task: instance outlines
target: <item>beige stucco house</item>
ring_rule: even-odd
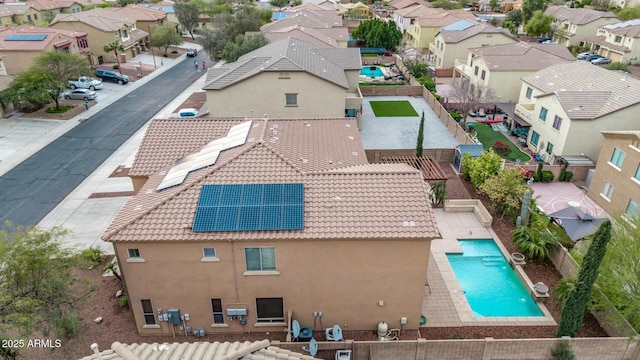
[[[39,16],[36,20],[36,23],[48,24],[58,13],[76,13],[82,11],[82,5],[75,0],[29,0],[25,2],[39,12]]]
[[[236,118],[158,119],[151,122],[134,161],[131,175],[148,179],[133,198],[126,204],[103,235],[103,239],[113,243],[126,285],[138,332],[144,335],[171,335],[178,327],[164,320],[167,313],[190,314],[184,325],[209,332],[234,333],[281,331],[286,327],[286,315],[290,310],[302,326],[312,326],[315,320],[331,328],[335,323],[348,330],[375,330],[379,321],[386,321],[390,327],[400,327],[401,319],[406,318],[405,329],[418,329],[431,240],[439,237],[420,171],[403,164],[368,164],[355,119],[341,117],[333,119],[258,119]]]
[[[359,88],[359,76],[362,67],[360,53],[357,48],[319,48],[298,39],[290,38],[274,42],[241,56],[236,62],[227,64],[219,68],[212,68],[208,70],[205,86],[209,115],[217,117],[255,117],[264,116],[272,118],[309,118],[350,116],[360,118],[363,98]]]
[[[33,63],[34,59],[46,51],[61,51],[81,54],[89,58],[91,54],[87,34],[86,32],[43,27],[26,24],[12,27],[0,28],[0,56],[4,56],[4,64],[7,74],[11,75],[15,75],[28,69]]]
[[[612,0],[609,2],[609,6],[612,6],[617,7],[622,9],[628,7],[634,7],[638,5],[640,5],[640,0]]]
[[[137,29],[135,20],[122,15],[117,12],[101,8],[97,8],[72,14],[57,14],[49,26],[55,28],[87,32],[92,54],[92,64],[101,64],[105,62],[115,62],[114,54],[112,52],[106,53],[103,47],[117,40],[123,47],[125,51],[119,54],[122,58],[119,61],[124,62],[129,57],[133,57],[141,52],[145,50],[145,39],[149,36],[147,32]]]
[[[588,190],[588,195],[609,214],[613,216],[623,215],[629,217],[640,216],[640,131],[601,131],[603,141],[596,168]]]
[[[554,65],[522,78],[523,82],[518,103],[514,113],[532,126],[526,142],[532,151],[540,153],[546,162],[552,163],[557,155],[584,155],[593,160],[598,158],[602,144],[601,130],[640,130],[638,115],[640,111],[640,80],[624,72],[607,70],[584,61],[575,61]]]
[[[167,15],[165,12],[147,7],[145,7],[135,4],[129,4],[124,7],[110,7],[106,9],[116,12],[126,17],[136,21],[136,28],[151,34],[152,26],[162,26],[170,23],[167,19]],[[177,28],[179,24],[175,23],[171,23],[171,25]]]
[[[27,23],[37,24],[43,21],[40,12],[31,5],[27,3],[17,2],[10,3],[0,3],[0,25],[4,26],[8,26]]]
[[[552,23],[553,41],[569,46],[584,45],[585,39],[594,36],[597,32],[599,27],[607,24],[616,23],[621,20],[613,13],[584,8],[570,8],[562,6],[549,6],[544,13],[548,15],[553,15],[555,19]]]
[[[521,78],[555,64],[576,60],[563,44],[536,44],[521,42],[498,45],[470,48],[466,60],[456,61],[454,74],[454,78],[463,76],[469,79],[472,84],[490,89],[493,97],[485,99],[488,102],[518,102],[522,85]]]
[[[429,46],[429,62],[437,68],[446,69],[453,68],[456,60],[466,59],[468,56],[468,49],[472,47],[483,46],[487,46],[516,43],[516,38],[506,30],[498,28],[488,24],[482,24],[465,20],[459,20],[459,21],[441,28],[436,35],[434,41]]]
[[[315,28],[298,25],[291,25],[293,26],[273,29],[264,29],[262,32],[265,37],[269,42],[273,42],[287,38],[296,38],[305,41],[317,47],[347,48],[349,37],[348,29],[344,27],[320,28]]]
[[[342,28],[342,18],[339,16],[326,10],[322,12],[307,10],[303,10],[299,11],[293,12],[288,16],[264,25],[259,29],[264,33],[269,32],[284,28],[288,28],[292,26],[299,26],[318,29]]]
[[[598,28],[596,36],[585,39],[586,46],[589,46],[590,50],[608,58],[615,62],[617,62],[637,64],[640,56],[640,19],[626,21],[602,26]]]

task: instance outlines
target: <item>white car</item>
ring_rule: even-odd
[[[185,108],[179,110],[178,115],[181,118],[192,118],[197,117],[198,113],[198,111],[194,108]]]

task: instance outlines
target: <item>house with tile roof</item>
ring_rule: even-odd
[[[184,326],[216,333],[228,333],[281,331],[287,326],[288,312],[305,327],[314,324],[313,312],[323,311],[322,322],[327,328],[337,324],[350,330],[375,330],[379,321],[384,320],[392,327],[399,327],[401,318],[407,318],[405,329],[418,329],[431,240],[439,236],[420,170],[404,164],[368,164],[355,119],[341,117],[329,119],[256,119],[238,118],[156,119],[151,122],[136,156],[131,174],[148,178],[104,233],[103,240],[112,242],[125,281],[138,332],[144,335],[169,335],[178,328],[164,314],[190,314]]]
[[[253,117],[262,116],[274,118],[292,118],[332,117],[349,116],[360,119],[363,99],[359,87],[359,76],[362,67],[360,53],[357,48],[320,48],[298,39],[286,38],[269,44],[244,55],[235,62],[226,64],[218,68],[208,68],[204,89],[207,95],[207,103],[210,116],[221,117]]]
[[[325,10],[322,12],[306,10],[295,12],[287,16],[275,21],[263,25],[260,29],[263,32],[267,32],[274,31],[278,29],[287,28],[293,26],[301,26],[309,28],[319,29],[342,28],[342,18],[339,16],[329,11]]]
[[[397,10],[405,8],[410,6],[417,5],[423,5],[428,7],[432,7],[428,1],[422,0],[394,0],[389,3],[389,5],[395,10]]]
[[[292,25],[292,26],[280,28],[263,30],[262,33],[269,42],[273,42],[287,38],[294,38],[302,40],[311,44],[317,47],[323,47],[346,48],[349,40],[349,34],[348,29],[344,27],[326,28],[312,28],[300,25]]]
[[[444,69],[449,69],[453,68],[455,64],[455,60],[465,59],[468,55],[467,49],[478,45],[487,46],[516,43],[517,39],[506,29],[497,28],[491,25],[483,23],[471,22],[467,20],[460,20],[442,28],[436,33],[434,41],[429,44],[429,62],[437,68]]]
[[[553,65],[565,62],[575,61],[575,58],[563,44],[544,44],[520,42],[506,44],[469,48],[467,59],[455,62],[454,77],[467,77],[472,84],[490,89],[494,97],[485,101],[490,102],[518,102],[522,85],[522,78]]]
[[[569,46],[584,45],[585,39],[594,36],[600,26],[619,22],[621,20],[613,13],[584,8],[570,8],[563,6],[549,6],[544,13],[548,15],[553,15],[554,19],[551,25],[553,34],[552,37],[553,41]]]
[[[443,27],[454,23],[460,20],[466,20],[472,22],[477,22],[475,15],[468,11],[460,10],[444,10],[440,8],[433,8],[422,5],[415,5],[394,11],[393,19],[399,29],[403,34],[403,41],[407,47],[412,47],[418,49],[427,49],[430,43],[434,42],[436,33]]]
[[[603,142],[600,150],[596,167],[588,189],[588,195],[609,214],[613,216],[623,216],[631,218],[640,216],[640,130],[623,130],[621,131],[602,131]]]
[[[593,160],[597,159],[602,145],[601,131],[622,130],[640,130],[640,123],[637,119],[637,115],[640,111],[640,80],[625,72],[607,70],[584,61],[576,61],[557,64],[522,78],[522,84],[519,101],[515,108],[515,114],[532,126],[527,139],[527,144],[531,150],[540,154],[545,162],[552,163],[557,155],[584,155]]]
[[[621,9],[629,7],[633,7],[639,5],[640,5],[640,0],[611,0],[609,4],[609,6],[611,6],[616,7]]]
[[[17,26],[0,28],[0,56],[4,56],[4,64],[7,74],[11,75],[15,75],[28,69],[32,64],[35,58],[41,55],[45,51],[58,51],[81,54],[90,58],[91,53],[90,50],[87,33],[80,31],[59,29],[26,24]]]
[[[585,38],[585,44],[592,51],[606,57],[610,58],[612,61],[617,62],[637,64],[640,57],[640,18],[627,21],[605,25],[598,28],[596,36]]]
[[[165,360],[242,360],[311,360],[318,359],[312,356],[279,348],[271,345],[270,340],[261,340],[263,341],[225,342],[162,343],[123,344],[119,342],[114,342],[110,349],[88,356],[82,358],[79,360],[149,360],[161,358]]]
[[[107,9],[118,13],[136,21],[136,28],[143,31],[150,33],[153,26],[162,26],[169,23],[177,29],[179,23],[172,23],[167,20],[167,15],[165,12],[147,7],[144,7],[137,4],[129,4],[124,7],[108,7]]]
[[[124,47],[125,51],[120,54],[122,62],[126,61],[126,57],[133,57],[146,49],[145,45],[147,41],[148,33],[136,27],[136,20],[132,19],[117,12],[101,8],[96,8],[77,13],[67,14],[57,14],[49,26],[54,28],[81,31],[86,32],[91,48],[91,54],[92,64],[101,64],[105,62],[116,62],[113,53],[107,53],[103,50],[104,46],[117,40]]]
[[[36,24],[41,22],[44,20],[41,16],[40,12],[30,4],[21,2],[13,2],[11,3],[0,3],[0,25],[5,26],[17,25],[27,23]]]
[[[28,0],[26,3],[39,12],[39,18],[41,22],[48,23],[59,13],[74,13],[82,11],[82,4],[75,0]]]

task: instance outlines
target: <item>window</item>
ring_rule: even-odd
[[[139,249],[135,248],[131,249],[128,249],[128,254],[129,258],[141,258],[141,255]]]
[[[561,130],[560,129],[562,122],[562,118],[555,116],[553,124],[553,128],[557,130]]]
[[[206,258],[211,258],[216,257],[216,252],[215,248],[203,248],[203,257]]]
[[[610,163],[618,168],[621,168],[624,160],[625,154],[625,152],[621,150],[616,147],[613,151],[610,161]]]
[[[633,218],[639,216],[640,216],[640,205],[634,201],[630,199],[626,207],[623,215],[629,218]]]
[[[639,164],[635,173],[634,177],[636,180],[640,180],[640,164]]]
[[[297,106],[297,94],[285,94],[286,98],[286,106]]]
[[[283,298],[256,298],[256,304],[257,322],[284,322],[284,315]]]
[[[609,183],[610,182],[605,182],[603,189],[601,194],[605,199],[610,201],[612,195],[614,190],[614,186]]]
[[[275,261],[275,247],[251,247],[249,248],[245,248],[246,261],[247,271],[272,271],[276,270]]]
[[[569,24],[567,23],[564,24],[564,28],[566,31],[569,27]]]
[[[539,134],[537,132],[533,131],[531,136],[530,143],[531,144],[535,146],[537,146],[539,139]]]
[[[621,36],[617,35],[616,34],[614,41],[614,42],[619,43],[621,42],[622,38]]]
[[[553,149],[553,145],[552,143],[548,143],[546,148],[546,152],[549,154],[552,154]]]
[[[279,74],[279,78],[282,79],[290,79],[290,73],[288,72],[280,72]]]
[[[214,324],[223,324],[224,322],[224,315],[222,305],[222,300],[220,299],[216,299],[212,298],[211,301],[213,317]]]
[[[548,110],[544,107],[541,107],[541,109],[539,115],[539,119],[543,121],[546,121],[546,118]]]
[[[144,317],[146,326],[147,325],[156,325],[155,314],[153,310],[152,304],[150,299],[142,299],[141,302]]]
[[[33,15],[35,20],[39,19],[38,18],[38,15],[36,14]]]
[[[128,38],[128,34],[127,30],[123,30],[122,33],[122,37],[124,38]]]
[[[410,19],[410,25],[413,25],[414,24],[416,19]]]
[[[486,72],[485,70],[482,70],[481,77],[482,80],[485,80]]]
[[[27,19],[30,23],[32,20],[31,15],[27,15]]]
[[[476,75],[477,77],[479,69],[478,66],[475,66],[474,75]]]
[[[533,92],[532,88],[530,88],[528,87],[526,91],[526,95],[525,95],[527,99],[531,99],[532,97],[532,90]]]

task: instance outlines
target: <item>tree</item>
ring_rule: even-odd
[[[607,11],[608,8],[610,4],[610,1],[608,0],[592,0],[591,2],[591,6],[595,9],[601,11]]]
[[[547,34],[551,31],[551,24],[554,19],[553,15],[545,15],[541,10],[537,10],[533,15],[531,19],[525,25],[524,29],[527,34],[538,36],[542,35]]]
[[[500,4],[498,0],[489,0],[488,6],[489,5],[492,12],[498,7],[499,7],[499,3]]]
[[[162,26],[157,26],[153,27],[150,37],[151,46],[160,47],[164,47],[164,56],[167,56],[168,46],[175,46],[179,45],[183,43],[182,36],[178,33],[176,31],[175,27],[168,25],[164,25]]]
[[[505,16],[505,21],[512,23],[516,26],[516,28],[523,24],[523,14],[521,9],[516,9],[518,10],[512,10],[507,12]]]
[[[490,199],[495,212],[500,214],[509,216],[514,220],[519,209],[525,192],[528,188],[525,182],[525,172],[520,168],[516,167],[512,167],[498,171],[496,175],[489,177],[479,188],[480,192],[487,195]]]
[[[261,16],[261,11],[256,7],[252,5],[243,5],[235,12],[231,22],[229,23],[228,30],[230,39],[234,39],[238,35],[242,35],[248,32],[259,31],[262,23]]]
[[[436,0],[432,2],[432,6],[435,8],[441,8],[447,10],[451,10],[457,8],[456,4],[454,3],[450,0]]]
[[[0,316],[3,320],[1,324],[3,331],[18,332],[22,335],[30,335],[35,329],[42,330],[45,335],[51,330],[59,337],[71,337],[77,334],[79,322],[76,306],[91,291],[72,271],[79,263],[80,259],[75,251],[62,241],[68,232],[58,227],[46,229],[34,227],[10,227],[8,231],[0,231],[0,261],[3,265],[0,269]]]
[[[573,336],[579,331],[583,324],[584,315],[590,299],[593,287],[598,275],[598,269],[606,253],[607,245],[611,237],[611,221],[605,220],[600,226],[596,233],[584,259],[577,278],[576,284],[562,308],[561,315],[557,331],[557,337],[568,336]]]
[[[236,61],[239,57],[256,49],[268,44],[267,40],[262,33],[254,35],[237,35],[233,42],[230,42],[226,44],[222,52],[222,59],[228,62],[232,62]]]
[[[637,6],[630,7],[626,7],[618,12],[617,15],[623,20],[629,20],[636,19],[640,18],[640,5],[635,5]]]
[[[463,157],[463,166],[468,173],[470,182],[471,182],[475,189],[479,189],[484,184],[486,180],[497,174],[501,167],[503,159],[491,149],[482,153],[479,157],[465,161]]]
[[[386,22],[379,19],[371,19],[363,22],[352,32],[352,36],[357,39],[364,41],[367,47],[379,47],[394,51],[395,51],[400,42],[402,34],[396,26],[395,22],[393,21]]]
[[[113,52],[115,56],[118,67],[118,69],[120,69],[119,52],[124,52],[124,47],[116,40],[104,46],[103,49],[106,52]]]
[[[129,4],[137,4],[140,2],[137,0],[118,0],[117,2],[119,7],[124,7],[128,5]]]
[[[531,19],[536,11],[546,11],[546,0],[524,0],[522,6],[522,18],[523,24],[528,23],[529,19]]]
[[[416,156],[418,157],[422,157],[423,153],[424,130],[424,125],[425,119],[424,112],[423,110],[422,114],[418,133],[416,149]]]
[[[183,30],[187,31],[192,38],[195,39],[193,32],[198,26],[199,12],[197,6],[191,3],[184,3],[176,2],[174,5],[175,14],[178,20],[181,25]]]
[[[477,109],[481,104],[495,97],[494,91],[482,84],[473,84],[469,78],[463,77],[454,79],[452,86],[452,91],[450,97],[455,99],[458,104],[458,110],[466,117],[470,111]]]
[[[221,14],[216,14],[212,17],[213,23],[210,28],[203,28],[200,32],[200,40],[204,50],[208,53],[211,59],[217,58],[219,53],[223,50],[224,47],[231,39],[227,30],[228,26],[227,26],[232,20],[232,14],[223,13]]]
[[[607,69],[610,70],[618,70],[623,71],[628,73],[632,73],[631,72],[626,64],[618,62],[614,62],[604,67]]]
[[[285,6],[289,3],[289,0],[270,0],[269,3],[272,6],[277,8],[281,8]]]

